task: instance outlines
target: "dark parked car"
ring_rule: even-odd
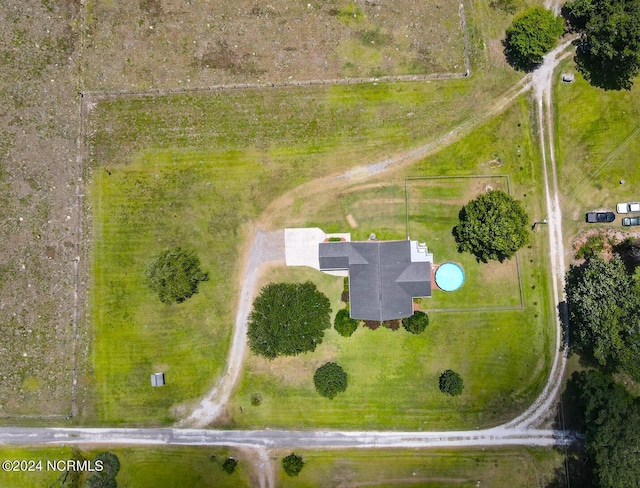
[[[625,226],[635,226],[640,225],[640,217],[627,217],[622,219],[622,225]]]
[[[612,212],[588,212],[586,215],[586,223],[612,223],[615,219],[615,214]]]

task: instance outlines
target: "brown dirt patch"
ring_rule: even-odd
[[[590,237],[601,235],[604,239],[604,244],[603,255],[606,259],[610,259],[613,255],[613,246],[622,242],[628,238],[640,238],[640,231],[628,231],[620,229],[593,229],[582,232],[572,240],[571,246],[574,256]]]
[[[457,1],[435,0],[429,3],[398,0],[391,2],[354,2],[347,0],[296,2],[289,0],[273,0],[267,3],[245,0],[230,2],[185,2],[181,0],[144,0],[140,2],[92,2],[87,17],[86,56],[85,63],[88,89],[97,90],[196,87],[243,82],[329,79],[424,73],[465,72],[463,38]]]
[[[0,8],[0,108],[0,239],[2,243],[0,267],[0,354],[4,367],[0,375],[0,417],[68,415],[71,410],[74,357],[74,290],[76,282],[76,257],[84,251],[77,242],[81,211],[77,195],[82,193],[81,171],[77,162],[78,104],[77,53],[79,2],[59,1],[28,2],[9,0]],[[85,332],[80,329],[79,336],[85,346],[87,340]]]

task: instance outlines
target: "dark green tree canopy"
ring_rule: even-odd
[[[544,55],[554,48],[559,37],[564,33],[564,20],[560,17],[556,17],[551,11],[539,6],[533,6],[515,17],[512,24],[506,31],[506,37],[504,41],[505,53],[509,62],[517,69],[529,71],[542,62]]]
[[[283,468],[286,474],[293,477],[298,475],[301,471],[304,466],[304,462],[302,457],[297,455],[293,452],[284,458],[283,457],[282,464]]]
[[[593,468],[597,486],[618,488],[637,486],[640,475],[640,401],[629,393],[624,387],[598,371],[582,371],[574,374],[568,386],[576,395],[576,405],[581,418],[586,439],[586,451],[594,463]]]
[[[337,313],[334,320],[334,327],[337,332],[344,337],[350,337],[357,329],[359,321],[350,317],[348,310],[344,309],[340,309]]]
[[[222,467],[224,471],[228,474],[232,474],[235,471],[238,464],[238,461],[232,457],[228,457],[223,463]]]
[[[478,261],[485,262],[489,260],[497,260],[501,262],[512,257],[516,251],[529,242],[529,218],[519,202],[500,190],[490,190],[471,201],[460,210],[459,217],[460,222],[454,227],[452,232],[458,246],[458,252],[469,252],[475,255]]]
[[[199,259],[194,251],[187,250],[177,247],[157,254],[146,269],[145,276],[147,285],[156,293],[161,302],[169,304],[182,302],[197,292],[199,282],[208,280],[208,273],[201,271]]]
[[[102,471],[96,471],[87,481],[88,488],[117,488],[117,483],[115,478],[120,469],[120,463],[118,458],[113,452],[102,452],[97,454],[93,462],[102,464]]]
[[[599,364],[619,367],[640,380],[640,318],[638,313],[640,302],[637,286],[633,277],[628,273],[619,257],[615,256],[608,261],[598,256],[588,259],[582,266],[572,266],[567,275],[566,292],[572,335],[570,343],[575,350],[592,355]]]
[[[343,368],[333,362],[328,362],[317,369],[313,379],[315,387],[319,394],[332,400],[338,393],[346,391],[347,385],[347,375]]]
[[[402,319],[402,324],[405,329],[413,334],[420,334],[425,330],[429,323],[429,319],[427,314],[423,312],[419,311],[414,311],[413,315],[409,317]]]
[[[592,85],[605,89],[619,90],[630,89],[640,66],[640,0],[574,0],[565,5],[563,12],[573,29],[581,34],[576,52],[575,60],[579,71]]]
[[[290,356],[315,350],[316,346],[322,342],[325,330],[331,327],[330,317],[331,311],[329,299],[311,282],[303,283],[271,283],[264,287],[254,302],[252,311],[249,317],[248,331],[249,347],[256,354],[272,359],[281,356]]]
[[[439,388],[441,392],[448,394],[452,396],[460,395],[462,392],[464,387],[462,378],[459,374],[452,370],[447,369],[440,375],[439,380]]]

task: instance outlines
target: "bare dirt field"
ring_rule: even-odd
[[[77,239],[79,213],[78,202],[79,167],[76,160],[78,123],[76,34],[72,27],[81,6],[72,0],[33,2],[7,0],[0,9],[0,177],[0,362],[3,366],[0,372],[0,418],[52,416],[66,417],[72,411],[72,385],[74,378],[74,318],[76,271],[76,257],[81,254]]]
[[[101,91],[173,87],[200,87],[218,83],[327,79],[427,73],[464,72],[463,37],[458,1],[434,0],[429,2],[361,0],[310,0],[304,2],[239,0],[231,2],[193,2],[186,0],[142,0],[138,2],[87,2],[84,70],[87,89]]]

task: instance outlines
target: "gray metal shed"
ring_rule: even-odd
[[[164,373],[154,373],[152,374],[151,375],[151,386],[153,387],[157,387],[162,386],[165,384],[165,380]]]

